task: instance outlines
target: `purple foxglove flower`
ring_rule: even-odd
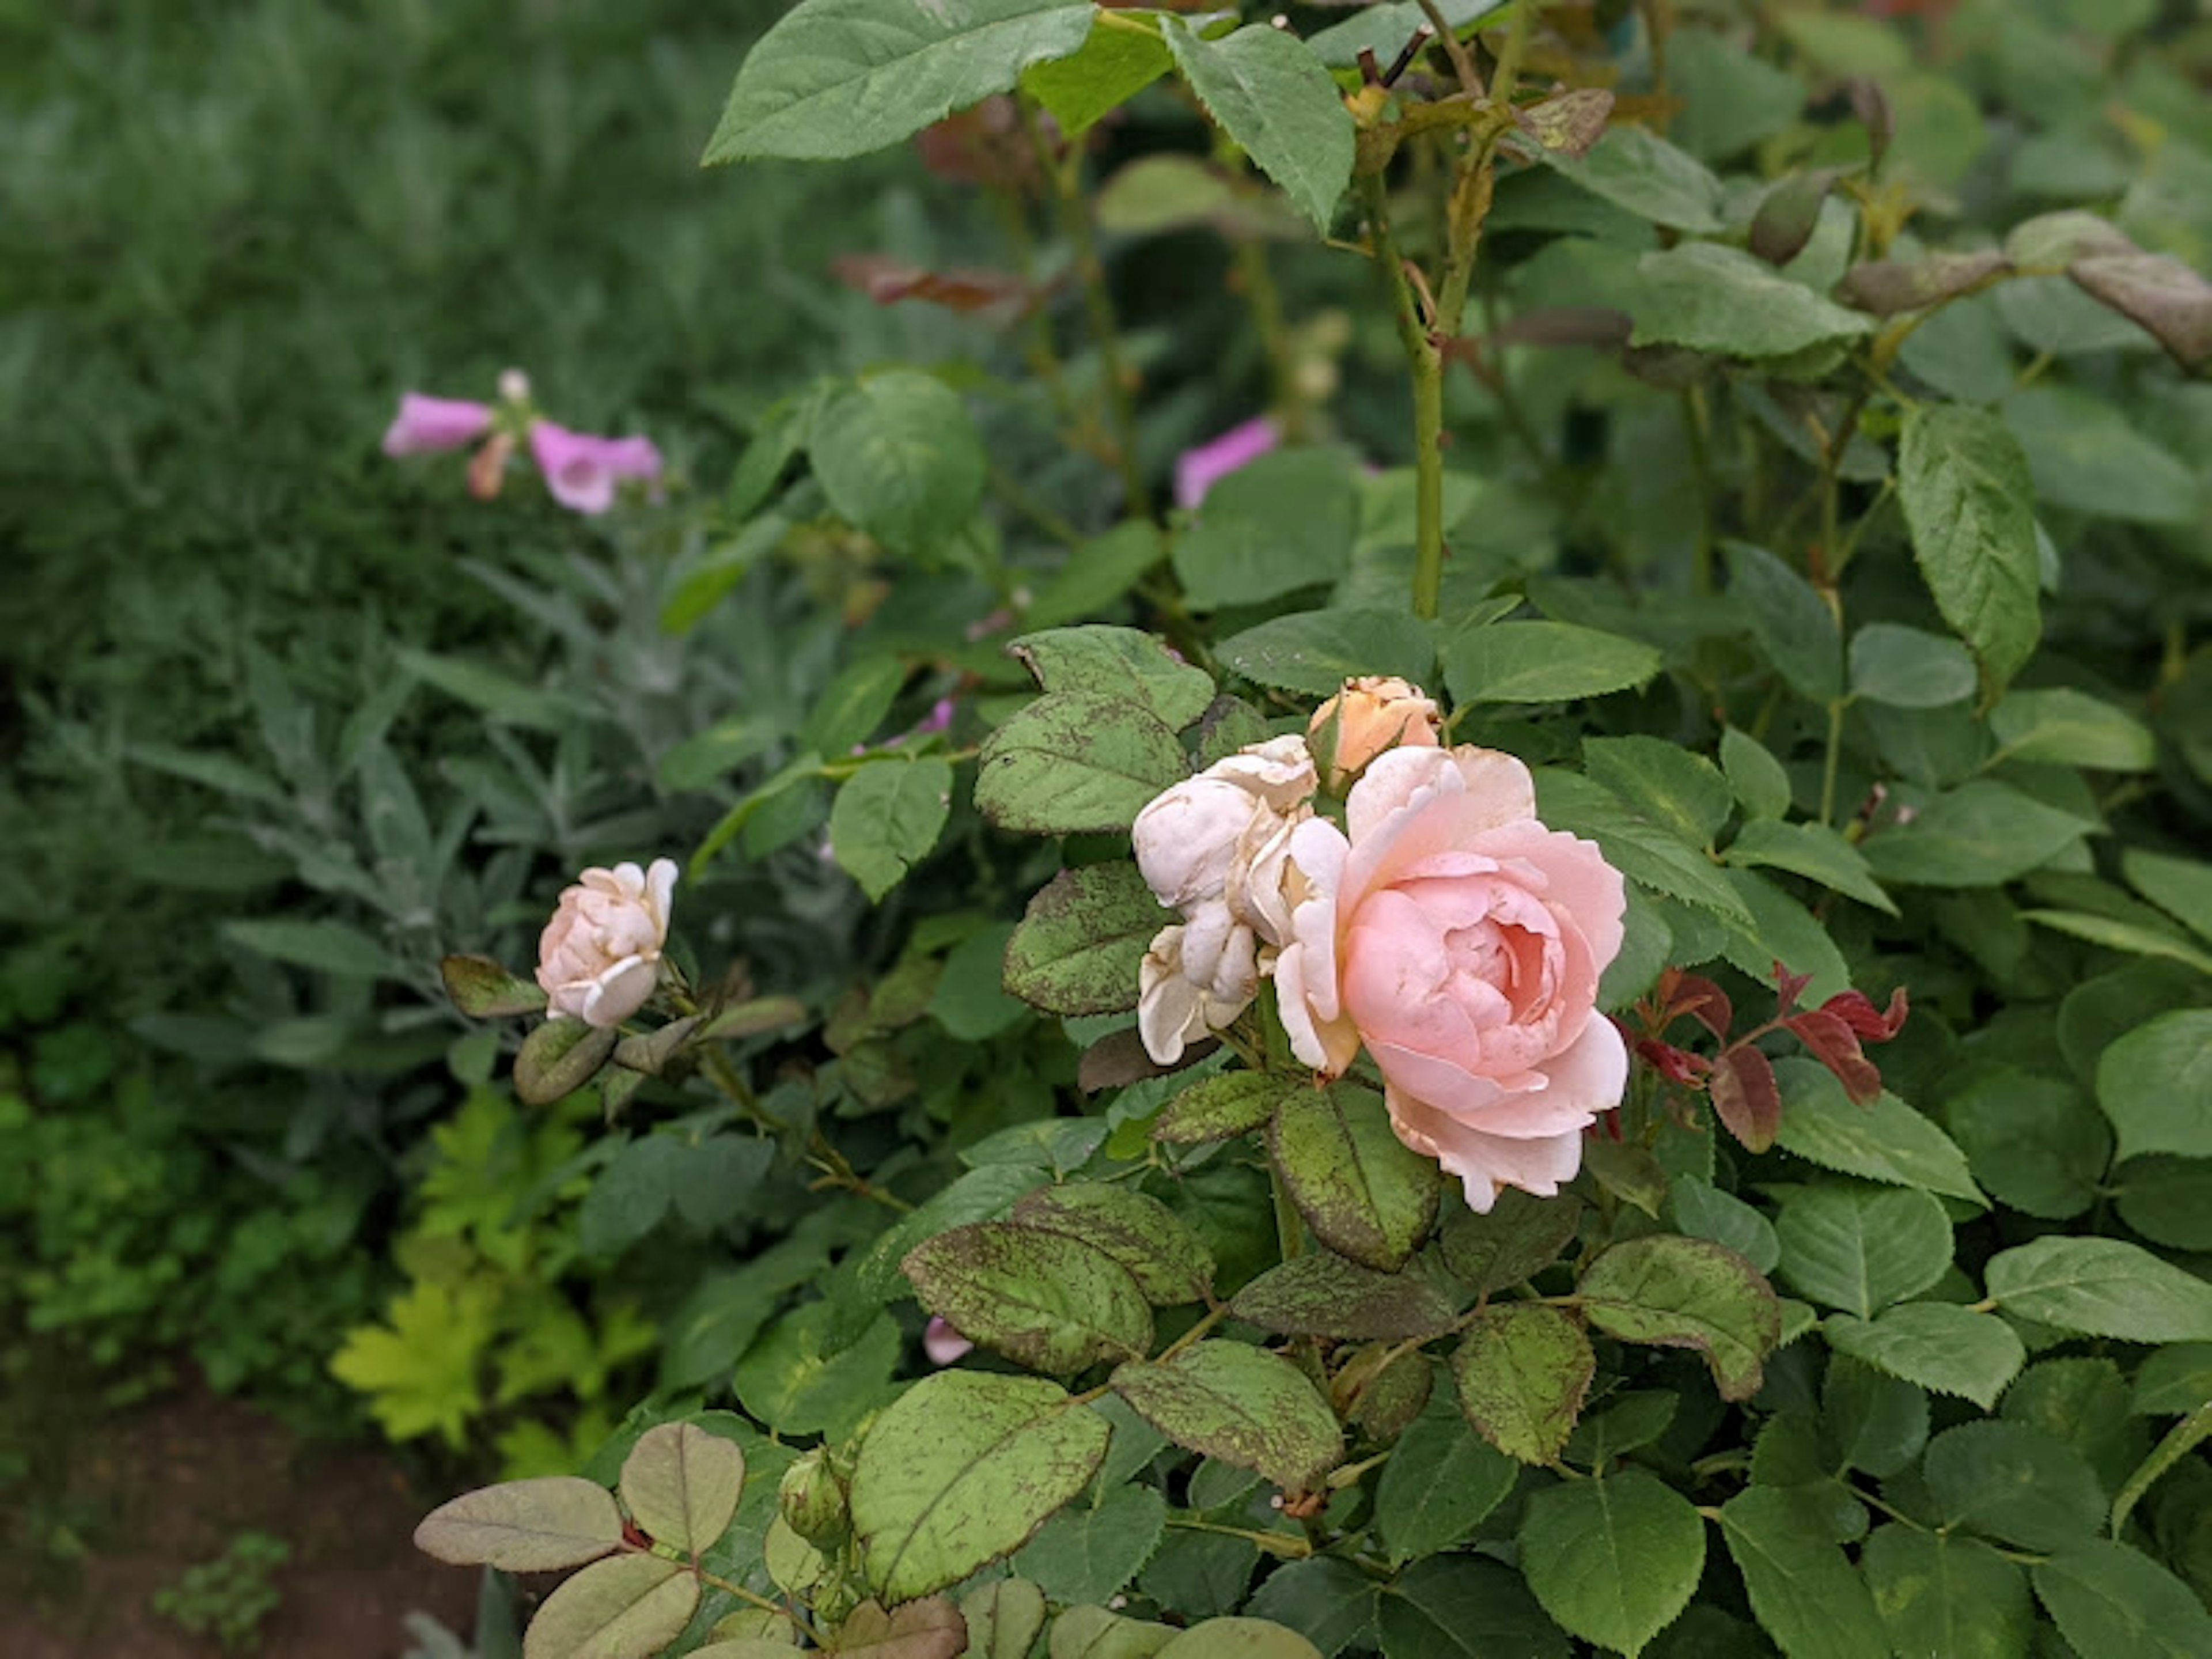
[[[933,1316],[928,1322],[923,1340],[925,1352],[933,1364],[941,1368],[953,1364],[973,1349],[974,1344],[941,1316]]]
[[[486,431],[492,422],[493,412],[488,406],[473,402],[436,398],[411,392],[403,395],[398,414],[382,439],[383,452],[392,457],[452,450],[465,447]]]
[[[1275,449],[1280,442],[1280,429],[1271,417],[1263,416],[1248,421],[1180,455],[1175,468],[1175,494],[1177,505],[1188,510],[1200,504],[1215,483]]]
[[[562,505],[586,515],[601,514],[611,507],[618,482],[624,478],[657,480],[663,465],[658,450],[643,437],[612,439],[572,432],[547,421],[534,422],[529,433],[532,453],[552,495]]]

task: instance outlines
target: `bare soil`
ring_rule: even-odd
[[[260,1531],[287,1540],[292,1559],[273,1576],[283,1601],[261,1626],[260,1659],[399,1659],[410,1650],[402,1620],[412,1610],[428,1613],[467,1638],[473,1619],[477,1574],[432,1562],[411,1548],[412,1527],[441,1495],[423,1493],[386,1451],[307,1443],[266,1413],[197,1384],[112,1415],[62,1413],[52,1441],[29,1461],[35,1486],[0,1489],[0,1507],[33,1506],[0,1523],[0,1534],[18,1533],[0,1584],[0,1647],[13,1659],[210,1659],[222,1652],[212,1638],[193,1637],[153,1610],[152,1597],[190,1567],[217,1559],[240,1532]]]

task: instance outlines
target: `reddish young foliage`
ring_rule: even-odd
[[[1711,1068],[1711,1064],[1702,1057],[1655,1039],[1639,1037],[1634,1044],[1636,1053],[1670,1081],[1688,1085],[1697,1085]]]
[[[1904,987],[1895,988],[1886,1009],[1878,1010],[1864,994],[1852,989],[1832,997],[1821,1006],[1820,1012],[1839,1018],[1863,1042],[1885,1042],[1897,1036],[1909,1013],[1908,993]]]
[[[1838,1078],[1852,1100],[1862,1106],[1878,1099],[1883,1089],[1879,1070],[1865,1058],[1851,1027],[1844,1018],[1821,1009],[1796,1013],[1784,1022],[1819,1061]]]
[[[833,262],[833,271],[840,281],[884,306],[914,298],[962,313],[989,314],[1002,321],[1013,321],[1035,308],[1041,292],[1015,275],[988,269],[963,268],[936,272],[878,252],[843,255]]]
[[[1751,1152],[1764,1152],[1772,1146],[1782,1113],[1778,1089],[1771,1063],[1761,1051],[1747,1045],[1725,1050],[1711,1070],[1707,1086],[1717,1114],[1731,1133]]]

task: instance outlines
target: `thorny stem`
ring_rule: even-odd
[[[1295,364],[1279,294],[1270,270],[1264,243],[1254,237],[1238,239],[1234,251],[1239,284],[1251,313],[1270,368],[1273,401],[1286,446],[1301,441],[1304,426],[1304,400],[1298,387]]]
[[[1119,344],[1118,327],[1087,203],[1079,185],[1081,150],[1073,148],[1064,161],[1054,156],[1033,101],[1024,95],[1018,100],[1019,116],[1040,167],[1053,191],[1059,222],[1074,252],[1076,274],[1082,286],[1086,319],[1099,360],[1112,429],[1114,459],[1121,476],[1127,517],[1149,518],[1147,494],[1138,459],[1133,406],[1129,380]]]
[[[1441,10],[1437,0],[1419,0],[1421,9],[1447,54],[1463,92],[1470,98],[1478,99],[1483,96],[1483,87],[1471,55]]]
[[[1171,1512],[1167,1518],[1168,1526],[1235,1537],[1247,1540],[1266,1552],[1292,1559],[1304,1559],[1315,1553],[1311,1540],[1304,1536],[1224,1526]]]

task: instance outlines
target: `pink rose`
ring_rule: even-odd
[[[575,433],[541,419],[531,424],[531,448],[552,495],[562,505],[586,515],[602,514],[612,505],[618,483],[628,477],[649,482],[658,479],[663,462],[655,447],[644,437],[613,439]]]
[[[541,936],[537,981],[549,996],[549,1018],[577,1017],[593,1027],[615,1027],[635,1014],[649,999],[657,985],[678,871],[674,862],[663,857],[643,872],[634,862],[588,869],[561,895],[557,909]]]
[[[1280,431],[1273,419],[1264,416],[1248,421],[1180,455],[1175,467],[1175,498],[1177,505],[1187,509],[1199,507],[1214,483],[1275,449],[1280,443]]]
[[[382,439],[383,453],[396,458],[418,453],[449,451],[465,447],[489,429],[495,412],[485,404],[410,392],[403,395],[397,416]]]
[[[1595,1009],[1598,978],[1621,947],[1625,898],[1622,879],[1592,844],[1538,822],[1530,775],[1516,757],[1467,746],[1393,749],[1376,758],[1346,798],[1346,833],[1325,818],[1307,819],[1293,831],[1286,884],[1293,934],[1273,969],[1282,1018],[1298,1059],[1332,1075],[1345,1072],[1364,1044],[1383,1075],[1390,1119],[1401,1139],[1462,1179],[1470,1207],[1486,1212],[1508,1185],[1548,1197],[1578,1170],[1583,1128],[1620,1103],[1628,1072],[1626,1047],[1614,1025]]]

